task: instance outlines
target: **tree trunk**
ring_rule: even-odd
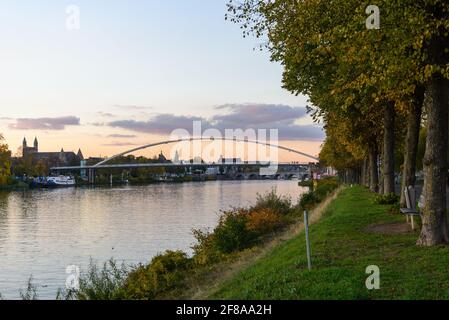
[[[383,148],[384,146],[383,155],[383,194],[395,193],[394,164],[394,139],[395,141],[394,131],[395,115],[394,104],[391,102],[387,102],[384,108],[384,139]]]
[[[404,192],[405,188],[409,186],[415,186],[416,178],[416,162],[418,147],[419,135],[424,97],[425,92],[424,87],[418,86],[415,90],[414,100],[409,114],[407,118],[407,130],[404,151],[404,160],[402,178],[400,200],[401,207],[406,207],[406,202]]]
[[[428,106],[428,110],[426,150],[423,162],[424,166],[424,173],[425,177],[423,190],[425,197],[424,207],[422,221],[422,229],[417,244],[424,246],[430,246],[449,242],[449,237],[447,221],[446,187],[447,167],[448,137],[449,81],[440,75],[434,74],[427,84],[427,93],[431,101]]]
[[[373,192],[378,192],[379,179],[378,175],[377,158],[377,154],[374,148],[372,148],[369,153],[369,182],[370,190]]]
[[[383,157],[381,153],[379,156],[378,154],[378,162],[380,166],[378,166],[379,185],[378,192],[379,194],[383,194],[384,187],[384,183],[383,166]]]
[[[361,166],[361,179],[360,183],[361,185],[365,185],[366,181],[365,179],[366,177],[366,159],[364,159]]]

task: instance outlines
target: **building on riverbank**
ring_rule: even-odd
[[[66,151],[62,148],[59,152],[39,152],[39,144],[36,136],[32,147],[27,145],[27,141],[25,137],[23,140],[22,149],[22,158],[28,157],[32,157],[33,161],[39,162],[40,161],[55,163],[66,164],[70,164],[74,163],[79,165],[80,161],[84,160],[84,156],[80,148],[77,153],[70,151]]]
[[[71,151],[65,151],[62,147],[60,151],[52,152],[41,152],[39,149],[39,143],[36,137],[32,146],[29,146],[25,137],[22,143],[21,154],[11,158],[11,169],[13,174],[17,176],[44,176],[49,174],[49,168],[56,166],[79,166],[84,157],[80,148],[77,153]]]

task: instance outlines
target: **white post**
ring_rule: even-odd
[[[306,243],[307,252],[308,268],[310,270],[312,269],[311,256],[311,252],[309,234],[308,215],[308,213],[306,209],[304,212],[304,223],[305,227]]]

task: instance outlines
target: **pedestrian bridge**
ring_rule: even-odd
[[[145,145],[122,152],[107,158],[94,165],[86,166],[69,166],[53,167],[49,169],[54,172],[86,170],[89,172],[89,180],[93,179],[96,170],[107,169],[124,169],[147,168],[154,168],[163,167],[168,168],[173,167],[190,168],[225,167],[260,167],[274,167],[280,169],[290,167],[297,167],[293,170],[292,174],[296,173],[298,169],[302,168],[303,171],[307,165],[302,165],[298,163],[270,163],[260,162],[224,163],[202,163],[198,162],[180,163],[140,163],[118,164],[107,164],[111,161],[120,157],[142,150],[158,146],[178,143],[199,141],[203,142],[208,141],[214,141],[218,140],[227,141],[238,143],[247,143],[261,145],[271,148],[275,148],[302,156],[310,159],[314,162],[318,162],[319,158],[297,150],[270,143],[245,139],[217,138],[213,137],[207,138],[202,137],[200,138],[183,138],[163,141]]]

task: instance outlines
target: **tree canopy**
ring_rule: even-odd
[[[426,202],[423,214],[423,230],[418,244],[429,245],[449,241],[446,217],[446,191],[437,187],[445,184],[447,172],[447,154],[449,78],[449,3],[444,0],[380,0],[373,2],[354,0],[247,0],[237,3],[231,0],[228,4],[228,13],[226,18],[240,25],[244,36],[252,35],[264,40],[261,48],[269,51],[272,60],[282,63],[283,69],[283,87],[293,93],[308,95],[310,102],[309,110],[315,120],[324,122],[327,136],[320,157],[323,162],[340,170],[357,170],[370,173],[371,184],[377,184],[377,165],[380,158],[382,165],[382,183],[371,188],[385,193],[394,192],[394,169],[403,167],[403,187],[414,182],[418,146],[424,96],[425,92],[430,102],[425,111],[427,118],[426,154],[424,160]],[[376,16],[379,11],[380,26],[369,28],[370,19]],[[398,149],[403,149],[403,165],[394,164],[398,159],[396,155]]]

